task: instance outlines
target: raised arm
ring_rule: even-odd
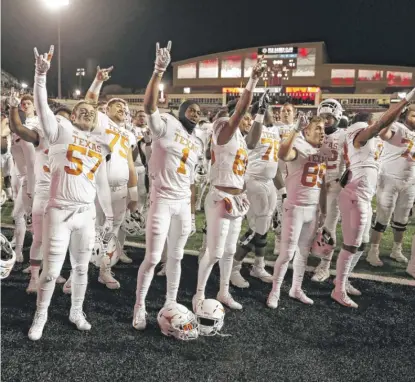
[[[54,47],[52,44],[48,54],[39,55],[37,48],[34,48],[35,62],[34,98],[36,110],[37,113],[46,138],[50,143],[54,143],[58,137],[58,124],[56,118],[48,104],[46,84],[46,75],[50,67],[50,62],[53,56]]]
[[[12,87],[11,89],[11,93],[9,98],[10,112],[9,114],[10,126],[11,131],[16,134],[24,140],[36,146],[39,144],[39,137],[38,133],[34,130],[29,129],[22,124],[18,111],[19,104],[19,100],[16,93]]]
[[[384,140],[389,140],[393,135],[391,129],[391,125],[399,116],[403,109],[407,106],[409,102],[415,100],[415,88],[410,92],[409,92],[403,100],[396,104],[391,106],[389,110],[384,113],[380,119],[357,134],[354,141],[354,146],[357,148],[364,146],[368,140],[378,135]]]
[[[98,65],[97,68],[97,72],[94,80],[87,92],[85,98],[85,100],[91,102],[95,104],[98,103],[99,97],[99,96],[103,83],[111,78],[110,74],[112,71],[114,67],[112,66],[108,68],[101,69]]]
[[[270,99],[269,98],[269,89],[267,89],[261,97],[259,101],[258,110],[254,122],[245,139],[247,144],[248,149],[254,149],[257,145],[261,137],[265,114],[269,104]]]
[[[297,156],[297,152],[295,148],[293,148],[294,143],[298,135],[301,131],[305,129],[306,125],[306,118],[303,114],[299,114],[296,124],[287,139],[282,142],[279,149],[278,154],[278,158],[282,160],[287,162],[295,160]]]
[[[170,52],[172,44],[170,40],[166,48],[160,48],[159,42],[156,45],[156,53],[155,68],[152,76],[147,86],[144,98],[144,111],[149,117],[148,125],[155,138],[156,137],[160,137],[165,132],[166,126],[165,122],[161,118],[157,105],[159,86],[164,73],[166,70],[171,60]]]
[[[265,68],[262,65],[262,56],[261,58],[252,70],[251,76],[245,89],[235,108],[235,112],[223,126],[217,138],[218,145],[224,145],[229,142],[237,130],[242,119],[245,115],[252,101],[253,95],[254,90],[258,82],[261,75]]]

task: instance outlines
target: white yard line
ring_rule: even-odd
[[[359,273],[352,273],[350,278],[375,281],[379,282],[410,286],[415,286],[415,279],[409,279],[393,277],[384,276],[371,274]],[[146,247],[145,243],[126,241],[125,245],[130,247],[144,249]],[[194,250],[185,249],[185,254],[195,256],[199,255],[199,252]],[[243,263],[253,264],[255,259],[246,257]],[[10,224],[3,224],[2,222],[1,227],[10,229],[14,229],[14,225]],[[275,262],[273,261],[266,261],[266,266],[273,267]],[[306,271],[310,272],[316,269],[312,266],[307,266]],[[331,269],[330,274],[334,276],[336,275],[336,271]],[[288,268],[292,269],[292,264],[290,264]]]

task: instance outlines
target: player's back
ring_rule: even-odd
[[[347,185],[345,186],[345,190],[350,192],[364,199],[371,200],[376,190],[377,181],[379,166],[379,159],[382,153],[383,147],[383,141],[375,137],[371,139],[363,146],[359,148],[355,148],[354,143],[357,136],[361,131],[367,128],[368,124],[364,122],[359,122],[350,126],[346,132],[346,137],[347,153],[350,173]]]
[[[239,127],[229,142],[223,145],[218,145],[217,140],[219,134],[223,127],[229,119],[227,116],[216,120],[213,126],[211,153],[211,165],[210,176],[211,184],[215,186],[243,189],[244,187],[244,177],[248,162],[248,158],[247,145]]]

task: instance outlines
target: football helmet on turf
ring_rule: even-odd
[[[3,279],[8,277],[16,261],[16,255],[13,249],[12,248],[10,243],[5,236],[1,233],[0,233],[1,255],[1,264],[0,279]]]
[[[213,336],[217,334],[222,328],[224,324],[225,311],[223,305],[218,301],[214,299],[205,299],[198,304],[195,314],[199,327],[199,334],[203,336]]]
[[[311,253],[316,256],[320,257],[325,256],[329,254],[333,251],[335,243],[334,240],[329,232],[324,228],[322,230],[318,230],[312,245],[311,249]]]
[[[96,241],[92,252],[91,261],[95,266],[100,267],[103,260],[112,268],[119,260],[121,255],[122,250],[116,235],[110,232],[105,233],[101,230],[97,230]]]
[[[198,323],[194,314],[183,305],[176,303],[172,303],[163,307],[158,314],[157,320],[162,333],[167,336],[172,336],[180,340],[193,340],[198,338]]]

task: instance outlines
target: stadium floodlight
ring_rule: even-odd
[[[43,0],[44,4],[49,8],[57,11],[58,34],[58,98],[60,99],[62,98],[61,83],[61,17],[60,13],[61,14],[60,10],[64,7],[69,5],[69,0]]]
[[[25,89],[29,86],[25,83],[21,83],[22,90],[23,89]]]
[[[49,8],[54,9],[59,9],[60,7],[69,5],[69,0],[43,0],[44,2]]]
[[[81,95],[81,91],[78,89],[75,90],[75,95],[79,97]]]

